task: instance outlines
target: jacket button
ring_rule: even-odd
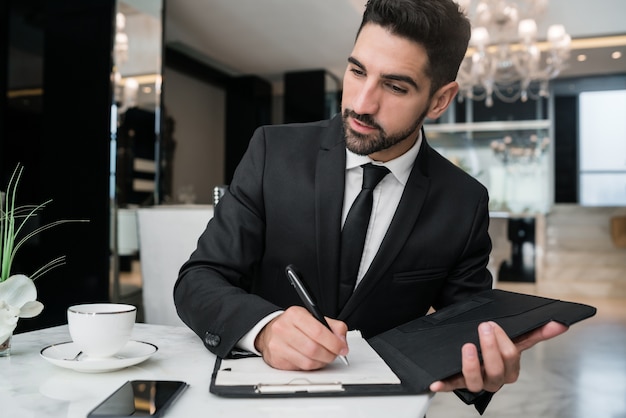
[[[221,340],[220,336],[209,332],[205,333],[204,341],[206,345],[212,347],[216,347],[220,344]]]

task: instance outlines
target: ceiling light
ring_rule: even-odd
[[[577,57],[577,61],[582,62],[586,61],[587,60],[587,56],[584,54],[579,54]]]
[[[611,54],[611,58],[616,60],[621,58],[622,57],[622,53],[619,51],[615,51]]]
[[[529,97],[535,99],[548,96],[548,81],[557,76],[564,67],[569,55],[571,39],[562,25],[556,24],[549,27],[547,35],[548,43],[537,43],[537,20],[544,14],[548,0],[513,1],[509,0],[455,0],[470,18],[473,27],[469,50],[459,70],[457,81],[460,87],[459,99],[484,100],[487,107],[493,106],[493,94],[502,101],[511,103],[518,100],[525,102]]]

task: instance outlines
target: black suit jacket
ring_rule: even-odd
[[[486,268],[491,247],[488,231],[488,193],[480,183],[444,158],[429,146],[425,137],[391,225],[371,266],[343,310],[337,310],[341,219],[343,202],[346,152],[341,119],[338,115],[332,120],[313,123],[261,127],[256,131],[227,191],[215,208],[214,216],[199,239],[197,248],[181,269],[173,292],[179,317],[202,339],[209,350],[222,357],[227,356],[240,338],[265,316],[277,310],[302,304],[284,273],[285,265],[296,265],[324,314],[345,321],[351,329],[359,329],[366,338],[426,314],[431,305],[436,309],[463,299],[469,295],[491,287],[491,276]]]

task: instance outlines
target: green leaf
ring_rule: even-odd
[[[17,187],[22,174],[23,168],[19,163],[11,176],[9,182],[3,204],[0,205],[0,283],[5,281],[9,278],[11,271],[12,263],[20,247],[31,238],[44,231],[62,224],[73,222],[90,222],[87,220],[59,220],[40,227],[21,237],[20,234],[25,226],[26,222],[32,217],[37,216],[39,212],[53,200],[49,200],[39,205],[27,205],[19,207],[15,206],[17,191]],[[52,260],[38,269],[31,275],[31,279],[34,280],[56,267],[65,264],[65,255]]]

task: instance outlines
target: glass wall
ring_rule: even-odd
[[[118,0],[116,11],[112,75],[113,100],[111,107],[110,199],[111,203],[111,300],[132,302],[140,295],[141,281],[121,284],[119,275],[123,272],[132,273],[139,257],[139,247],[136,208],[160,203],[164,183],[163,175],[168,166],[168,148],[163,146],[161,100],[162,71],[163,7],[162,1]]]
[[[487,108],[483,102],[466,101],[455,103],[439,120],[425,124],[425,132],[431,146],[458,166],[473,176],[487,187],[490,197],[490,211],[495,212],[505,212],[511,215],[544,213],[548,212],[552,202],[552,165],[553,133],[552,122],[548,116],[548,102],[542,99],[538,101],[517,102],[511,103],[497,102],[493,108]]]
[[[112,155],[116,188],[115,187],[117,206],[152,204],[159,201],[158,172],[157,156],[161,130],[161,119],[160,114],[161,100],[162,46],[162,6],[160,1],[144,2],[133,0],[121,0],[117,2],[116,31],[114,46],[114,64],[112,78],[114,82],[114,99],[112,117],[112,142],[116,151]]]
[[[527,213],[546,213],[550,205],[549,175],[550,169],[550,122],[546,120],[532,121],[502,122],[481,122],[465,124],[429,126],[425,128],[430,144],[443,155],[465,171],[471,174],[488,188],[490,196],[490,210],[508,212],[516,214]]]

